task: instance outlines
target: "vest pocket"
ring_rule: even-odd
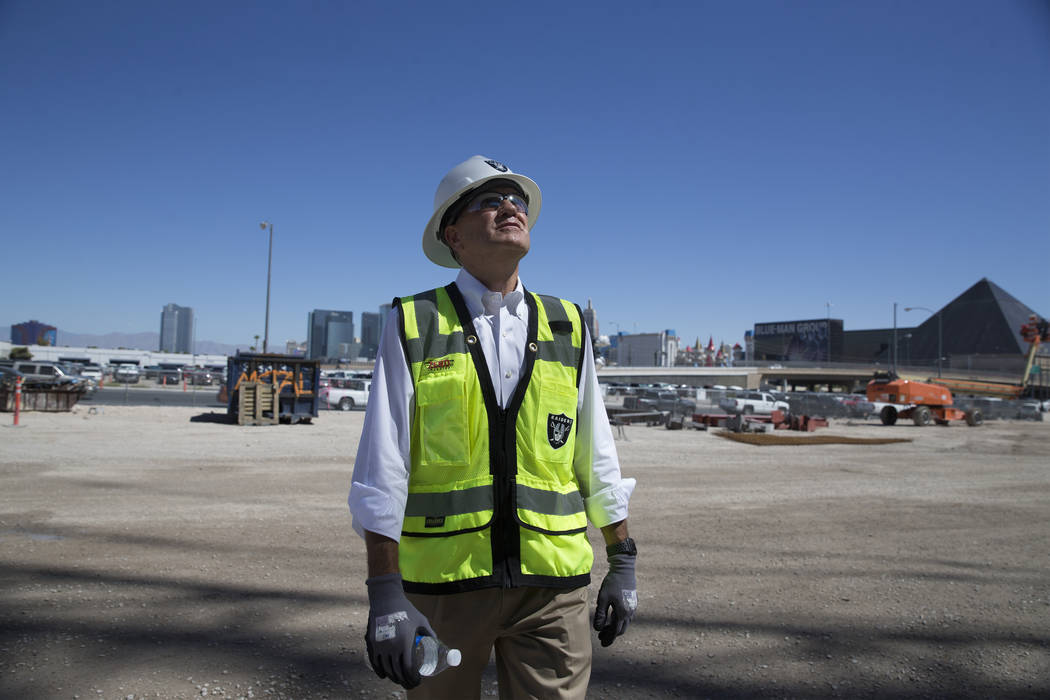
[[[406,516],[403,523],[402,535],[408,537],[441,537],[475,531],[487,528],[492,520],[492,511],[442,516]]]
[[[527,474],[519,474],[515,488],[516,518],[519,524],[524,528],[547,534],[560,535],[586,531],[587,521],[583,497],[574,484],[569,484],[561,487],[555,483],[532,477]]]
[[[515,491],[516,503],[515,517],[519,526],[519,539],[521,567],[522,574],[555,577],[569,577],[589,573],[593,560],[593,553],[586,535],[587,522],[583,497],[574,484],[559,485],[519,473]]]
[[[577,395],[571,388],[564,388],[559,384],[545,384],[535,395],[531,409],[533,435],[524,436],[519,428],[518,436],[519,450],[530,454],[535,465],[535,474],[542,478],[558,483],[565,483],[572,479],[572,464],[575,448],[577,409]]]
[[[424,537],[402,536],[399,547],[399,564],[405,581],[425,583],[447,583],[493,575],[493,568],[489,529],[485,529],[436,539]]]
[[[465,466],[470,464],[467,424],[468,424],[467,403],[464,398],[465,391],[463,377],[457,373],[420,380],[416,386],[417,425],[420,429],[414,432],[421,466]]]
[[[521,528],[520,536],[521,570],[523,574],[530,575],[554,577],[570,577],[589,573],[593,563],[593,552],[585,532],[566,535],[547,535]]]

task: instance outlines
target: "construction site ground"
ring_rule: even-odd
[[[976,428],[836,421],[816,435],[906,440],[879,444],[743,444],[701,431],[627,425],[617,442],[624,473],[639,482],[631,503],[630,529],[638,544],[639,612],[627,634],[607,649],[595,644],[590,698],[1047,698],[1050,685],[1050,422],[992,421]],[[405,691],[374,676],[365,664],[363,637],[367,611],[364,546],[351,527],[345,502],[364,412],[325,412],[310,425],[236,426],[214,421],[198,407],[80,407],[73,413],[23,413],[20,426],[0,428],[0,698],[398,698]],[[483,680],[482,698],[498,693],[492,665]],[[591,586],[592,601],[606,566],[600,554]]]

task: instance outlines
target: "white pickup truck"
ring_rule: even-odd
[[[788,413],[789,407],[787,402],[776,398],[769,393],[756,391],[744,391],[737,393],[735,397],[728,397],[718,402],[721,409],[731,414],[771,414],[775,409]]]
[[[365,407],[368,401],[371,379],[346,379],[344,380],[333,380],[331,384],[320,389],[319,400],[322,405],[328,408],[338,408],[344,411],[352,410],[357,406]]]

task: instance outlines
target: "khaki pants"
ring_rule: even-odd
[[[448,595],[427,595],[411,594],[407,597],[430,622],[440,640],[450,647],[459,649],[463,656],[461,665],[424,680],[420,686],[408,692],[408,700],[480,700],[481,677],[494,646],[501,699],[581,700],[585,698],[590,675],[592,651],[588,609],[588,592],[586,587],[569,590],[524,587],[509,589],[494,588]]]

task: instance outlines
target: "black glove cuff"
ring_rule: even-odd
[[[635,542],[632,538],[629,537],[620,542],[606,546],[607,557],[611,557],[618,554],[624,554],[637,555],[637,550]]]

